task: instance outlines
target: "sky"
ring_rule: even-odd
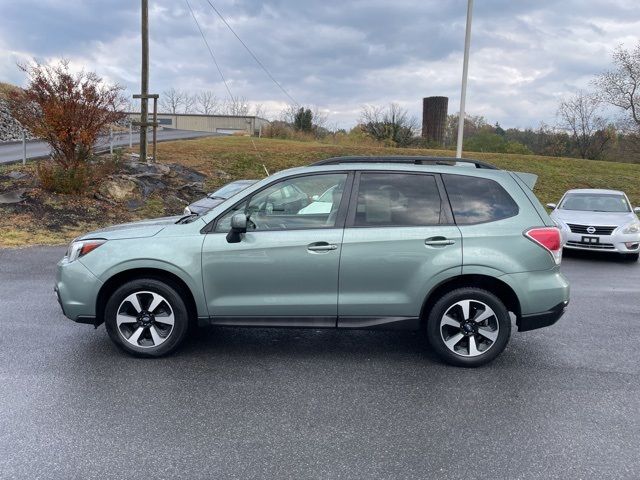
[[[418,119],[421,115],[421,98],[434,95],[449,97],[449,113],[455,113],[459,107],[467,0],[321,0],[210,0],[280,84],[300,104],[316,107],[328,116],[328,125],[349,128],[357,123],[364,104],[382,106],[396,102]],[[580,89],[589,88],[593,76],[609,67],[611,51],[619,44],[631,49],[640,39],[640,11],[635,0],[475,0],[466,114],[482,115],[491,123],[499,122],[503,127],[537,127],[542,121],[553,125],[559,101]],[[122,84],[130,96],[140,89],[140,1],[134,0],[0,0],[0,80],[24,86],[27,79],[15,64],[34,60],[46,64],[66,57],[73,68],[95,71],[108,82]],[[171,87],[192,92],[211,90],[222,100],[228,94],[184,0],[150,0],[150,92],[160,94]],[[291,101],[264,72],[214,12],[207,0],[189,0],[233,95],[264,106],[268,117],[276,117]]]

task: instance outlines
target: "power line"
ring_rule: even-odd
[[[285,89],[274,77],[270,72],[247,45],[239,36],[226,20],[217,8],[213,4],[210,0],[206,0],[214,11],[243,46],[251,56],[262,69],[268,76],[287,97],[292,101],[294,105],[298,106],[300,105]]]
[[[228,93],[232,102],[235,97],[233,96],[225,78],[223,73],[211,48],[201,28],[193,10],[188,0],[185,1],[188,7],[195,22],[201,36],[209,52],[218,71]]]

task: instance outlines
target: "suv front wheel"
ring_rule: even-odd
[[[492,361],[504,350],[509,340],[511,329],[511,321],[508,311],[500,299],[488,291],[471,287],[466,287],[454,290],[446,294],[435,303],[428,316],[427,329],[427,337],[431,346],[444,361],[455,366],[476,367]]]
[[[114,343],[126,352],[137,356],[158,357],[174,351],[183,340],[187,331],[189,322],[188,311],[178,289],[160,280],[150,278],[148,279],[137,279],[126,283],[116,290],[107,301],[105,308],[105,324],[107,332]]]

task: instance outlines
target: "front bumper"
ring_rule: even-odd
[[[85,267],[79,260],[69,263],[65,257],[58,264],[54,289],[58,302],[62,309],[64,315],[68,318],[79,323],[84,323],[95,324],[96,310],[96,301],[99,291],[102,286],[102,282]]]
[[[563,315],[569,302],[568,301],[564,301],[555,306],[551,309],[547,311],[539,313],[525,315],[521,315],[516,321],[516,325],[518,326],[518,331],[521,332],[542,328],[555,324]]]
[[[562,233],[563,243],[563,247],[567,249],[589,251],[607,252],[623,254],[640,252],[640,234],[626,234],[614,232],[610,235],[593,235],[582,233],[576,233],[563,229]]]

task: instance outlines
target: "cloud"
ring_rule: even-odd
[[[400,103],[419,118],[422,96],[449,95],[451,113],[458,106],[466,7],[465,0],[438,1],[406,0],[295,1],[291,0],[211,0],[286,90],[302,104],[315,105],[330,113],[329,121],[348,128],[356,122],[362,104]],[[588,84],[593,75],[608,67],[610,51],[618,44],[633,45],[640,27],[635,1],[485,0],[475,4],[467,111],[506,126],[536,126],[542,121],[553,122],[559,99]],[[96,71],[108,81],[122,83],[132,94],[139,89],[139,3],[128,0],[24,0],[20,2],[0,0],[0,80],[23,83],[14,62],[32,58],[48,62],[65,56],[73,65]],[[151,89],[159,93],[171,87],[197,91],[211,88],[221,98],[225,96],[225,88],[183,0],[153,0],[150,13],[151,51]],[[206,0],[189,0],[234,94],[265,105],[273,115],[286,106],[287,99],[216,16]]]

